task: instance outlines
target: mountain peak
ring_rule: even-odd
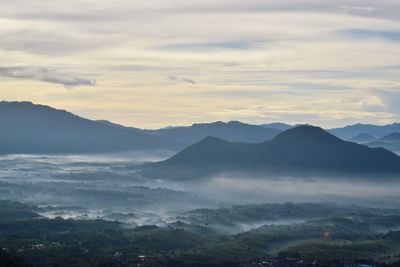
[[[299,143],[297,142],[304,143],[312,143],[316,144],[322,142],[336,142],[341,140],[322,129],[322,128],[310,125],[302,125],[290,129],[283,132],[277,136],[274,140],[276,142],[295,143],[293,142]]]
[[[400,173],[400,157],[382,148],[376,149],[350,142],[344,141],[330,134],[321,128],[309,125],[301,125],[280,134],[272,140],[261,143],[252,143],[230,142],[214,137],[208,137],[199,142],[192,145],[169,159],[154,165],[155,170],[165,173],[166,168],[172,171],[172,176],[180,178],[212,175],[219,172],[237,171],[242,172],[250,172],[285,175],[313,176],[315,175],[328,177],[334,175],[355,175],[361,177],[371,177],[375,175],[384,175],[389,176]]]
[[[349,141],[357,143],[366,143],[371,142],[376,140],[376,138],[371,135],[367,133],[362,133],[360,134],[359,134],[350,139]]]
[[[221,138],[212,136],[208,136],[206,137],[199,142],[199,144],[203,144],[218,143],[224,143],[229,142]]]

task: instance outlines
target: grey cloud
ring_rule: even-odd
[[[193,80],[188,78],[184,78],[176,76],[169,76],[169,80],[174,81],[184,82],[187,83],[194,85],[198,84],[196,82],[196,81]]]
[[[347,0],[329,1],[307,0],[302,0],[294,1],[290,0],[270,1],[249,0],[245,1],[233,0],[235,1],[200,1],[201,4],[183,5],[175,8],[176,11],[184,12],[203,13],[219,13],[252,12],[318,12],[337,13],[352,14],[360,16],[368,16],[389,19],[399,20],[398,14],[400,7],[400,3],[397,1],[385,0],[380,1],[372,0]]]
[[[189,0],[173,0],[169,1],[155,0],[142,1],[140,4],[135,1],[75,0],[68,1],[68,5],[61,4],[56,1],[51,1],[37,0],[33,4],[29,1],[16,0],[12,1],[0,0],[2,7],[0,14],[3,17],[12,17],[21,19],[50,20],[65,20],[79,22],[92,21],[129,19],[138,16],[143,17],[164,14],[193,12],[194,13],[223,13],[248,12],[302,11],[317,12],[332,12],[353,13],[359,15],[374,16],[399,20],[398,13],[400,6],[399,1],[385,0],[345,0],[329,1],[307,0],[299,0],[295,1],[291,0],[267,1],[251,0],[244,1],[238,0],[222,0],[218,1],[208,0],[199,1]]]
[[[117,41],[105,35],[98,35],[85,31],[81,32],[77,31],[70,31],[72,32],[64,31],[61,27],[59,31],[52,29],[41,29],[34,28],[30,29],[19,30],[3,33],[0,30],[0,40],[1,38],[0,49],[8,51],[24,51],[32,54],[47,55],[53,56],[54,55],[67,55],[82,51],[86,51],[97,48],[104,47],[115,44]]]
[[[370,16],[399,20],[400,5],[394,1],[384,0],[378,2],[371,0],[330,1],[302,0],[295,1],[291,0],[269,1],[250,0],[246,1],[232,0],[213,1],[173,0],[169,1],[151,0],[140,3],[118,0],[114,1],[70,0],[67,5],[54,1],[39,0],[35,1],[26,1],[20,0],[10,1],[0,0],[0,17],[14,19],[28,24],[32,21],[36,26],[29,26],[23,30],[19,29],[11,32],[0,33],[0,48],[6,50],[19,50],[42,55],[62,55],[106,47],[114,47],[142,36],[153,38],[168,36],[169,31],[157,32],[167,26],[163,21],[172,21],[180,17],[175,15],[190,13],[204,14],[217,13],[233,13],[282,12],[341,13]],[[197,44],[191,41],[156,47],[161,49],[179,51],[235,50],[251,49],[258,45],[257,40],[249,41],[238,40],[206,42],[200,40]],[[182,29],[171,25],[171,36],[179,34]],[[47,30],[46,22],[52,26]],[[58,24],[61,29],[54,29]],[[221,17],[221,24],[225,23]],[[195,34],[196,29],[192,29]]]
[[[195,85],[196,83],[194,80],[185,78],[183,79],[182,80],[182,81]]]
[[[22,79],[27,79],[40,81],[50,83],[60,84],[66,87],[85,86],[96,86],[96,81],[68,75],[51,69],[40,67],[0,67],[0,76],[11,78]]]
[[[372,93],[379,97],[384,104],[385,109],[389,112],[396,115],[398,120],[399,118],[400,120],[400,104],[399,106],[400,100],[400,88],[395,88],[391,90],[385,90],[381,89],[371,90]]]

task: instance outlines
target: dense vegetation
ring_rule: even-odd
[[[37,208],[16,202],[4,201],[0,203],[0,248],[0,266],[250,266],[251,262],[277,265],[291,257],[298,260],[297,267],[316,262],[321,266],[338,266],[361,262],[384,266],[396,266],[400,258],[400,231],[394,231],[400,227],[400,213],[396,210],[369,209],[353,206],[338,206],[330,204],[318,204],[274,204],[239,206],[217,210],[197,210],[184,214],[178,219],[183,219],[187,222],[176,221],[164,226],[150,225],[132,228],[117,222],[98,220],[47,219],[36,214]],[[304,218],[304,220],[287,224],[266,224],[248,231],[234,234],[223,231],[210,222],[217,219],[220,225],[254,221],[260,218],[278,218],[282,219],[287,218]],[[216,217],[217,213],[226,218],[223,222]],[[195,218],[201,215],[204,221]]]

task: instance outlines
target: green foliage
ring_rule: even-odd
[[[348,207],[338,207],[334,205],[325,205],[330,214],[323,210],[324,205],[308,204],[277,204],[237,206],[220,210],[221,217],[226,216],[222,222],[229,224],[238,220],[250,220],[260,218],[294,218],[302,216],[304,220],[286,225],[266,225],[238,234],[222,234],[206,225],[178,221],[164,227],[152,225],[130,228],[120,223],[100,220],[45,219],[36,216],[35,207],[10,202],[0,203],[0,214],[13,210],[17,213],[27,214],[34,213],[33,217],[20,216],[10,217],[6,220],[0,221],[0,248],[4,248],[0,254],[0,266],[28,266],[25,262],[41,267],[57,266],[61,267],[84,266],[152,266],[162,267],[191,266],[243,266],[244,262],[280,261],[290,257],[298,258],[307,263],[317,262],[322,266],[332,266],[356,263],[361,261],[374,262],[376,266],[395,266],[400,259],[400,231],[380,231],[383,229],[398,228],[400,223],[394,210],[366,209],[354,206]],[[217,216],[217,212],[210,210],[196,210],[185,215],[199,218]],[[261,211],[266,214],[257,215]],[[313,207],[313,211],[306,210]]]
[[[3,200],[5,201],[0,201],[0,222],[14,221],[19,220],[23,220],[32,219],[40,217],[35,211],[36,209],[35,207],[24,204],[18,202]]]

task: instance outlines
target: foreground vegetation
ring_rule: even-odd
[[[291,261],[289,266],[341,266],[359,263],[373,264],[377,266],[400,266],[400,231],[395,230],[400,227],[398,210],[367,209],[356,207],[341,207],[333,205],[326,205],[325,209],[314,204],[286,204],[283,209],[271,204],[263,205],[239,206],[218,210],[199,210],[181,215],[180,220],[162,227],[153,225],[131,228],[121,223],[99,220],[46,219],[40,216],[36,207],[3,200],[0,204],[0,266],[182,266],[280,266],[287,261]],[[304,220],[287,224],[263,225],[241,233],[229,233],[220,226],[224,224],[228,226],[260,219],[286,219],[300,218]],[[224,216],[224,220],[216,215]]]

